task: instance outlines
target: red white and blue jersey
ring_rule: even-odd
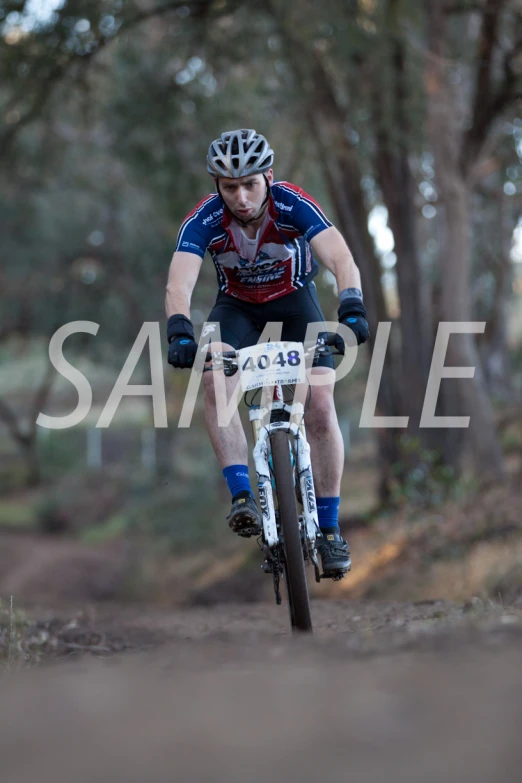
[[[249,261],[238,249],[234,236],[237,224],[218,193],[212,194],[203,199],[186,217],[178,233],[176,251],[191,252],[203,258],[208,249],[216,269],[220,291],[247,302],[262,303],[288,294],[302,287],[317,274],[318,266],[312,254],[309,242],[319,233],[332,225],[315,200],[300,188],[288,182],[277,182],[272,185],[265,224],[260,234],[253,261]]]

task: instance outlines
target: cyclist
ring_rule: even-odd
[[[351,327],[359,344],[366,341],[369,334],[358,269],[343,238],[311,196],[290,182],[274,182],[272,166],[275,154],[264,136],[249,128],[225,132],[208,146],[207,169],[214,179],[216,192],[207,196],[187,215],[180,228],[168,278],[166,300],[169,363],[178,368],[192,368],[198,348],[190,318],[190,299],[207,250],[216,267],[219,291],[207,322],[220,322],[221,343],[212,342],[213,350],[235,350],[255,344],[267,323],[282,322],[281,340],[304,341],[308,323],[324,321],[313,280],[318,271],[315,254],[335,276],[340,294],[339,321]],[[351,563],[348,543],[341,538],[338,520],[344,448],[334,405],[334,357],[323,356],[315,360],[311,373],[328,375],[324,385],[314,386],[306,416],[307,436],[310,444],[319,524],[323,535],[318,545],[325,573],[348,571]],[[232,496],[232,509],[227,519],[232,530],[243,536],[260,533],[262,521],[249,481],[247,441],[237,409],[228,426],[218,426],[213,372],[203,373],[206,427]],[[228,395],[238,379],[226,378]]]

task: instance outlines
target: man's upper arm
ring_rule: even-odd
[[[172,284],[185,287],[192,291],[198,278],[202,263],[203,258],[194,253],[182,251],[175,251],[173,255],[169,271],[168,284]]]
[[[310,245],[314,254],[323,262],[336,254],[340,251],[344,253],[347,249],[346,243],[342,235],[335,226],[330,226],[314,236],[310,241]]]

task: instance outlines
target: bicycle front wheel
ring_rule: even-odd
[[[273,468],[283,540],[285,559],[285,575],[290,606],[290,613],[293,629],[300,631],[312,631],[312,623],[305,567],[299,523],[288,437],[285,431],[275,431],[270,438],[273,461]]]

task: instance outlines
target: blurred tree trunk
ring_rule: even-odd
[[[0,399],[0,418],[11,437],[18,447],[26,466],[26,486],[38,486],[41,482],[41,468],[37,448],[37,428],[36,421],[50,394],[54,376],[54,366],[49,362],[43,378],[36,391],[29,414],[29,427],[23,427],[22,416],[18,416],[6,402]]]
[[[519,211],[509,207],[512,200],[501,191],[492,198],[493,218],[501,230],[492,239],[490,250],[487,254],[487,262],[494,280],[494,289],[493,300],[488,316],[488,326],[484,337],[479,343],[487,387],[490,394],[504,403],[513,403],[516,397],[513,382],[508,343],[508,323],[509,305],[512,294],[512,263],[510,258],[511,246],[511,238],[518,221]]]
[[[442,205],[443,234],[440,253],[441,281],[440,315],[443,321],[471,321],[470,292],[470,228],[468,168],[473,159],[465,145],[470,144],[469,134],[461,135],[456,125],[457,110],[454,102],[448,77],[448,38],[446,0],[425,0],[429,34],[426,74],[426,88],[428,100],[428,131],[435,161],[436,176]],[[495,428],[492,407],[486,392],[479,354],[471,334],[450,337],[446,366],[476,367],[474,379],[453,379],[443,382],[441,389],[441,412],[445,415],[466,415],[471,417],[469,430],[453,430],[454,437],[445,438],[444,459],[459,468],[462,447],[467,440],[475,469],[480,476],[493,478],[501,476],[503,471],[502,455]],[[480,72],[483,67],[484,44],[480,49],[477,68]],[[485,17],[495,0],[488,0]],[[483,34],[489,40],[491,31],[488,27]],[[480,151],[480,144],[475,140],[475,150]],[[489,15],[487,23],[492,24],[493,20]],[[479,73],[478,84],[482,81]]]
[[[392,103],[390,116],[385,116],[379,72],[373,71],[373,99],[376,122],[376,140],[375,167],[384,202],[388,210],[388,222],[394,236],[397,261],[396,268],[400,308],[401,344],[400,348],[401,370],[401,414],[409,416],[409,432],[417,432],[425,441],[427,432],[419,429],[429,369],[429,343],[430,331],[424,306],[416,228],[415,203],[415,184],[410,167],[409,150],[412,134],[409,117],[406,66],[405,41],[399,25],[400,0],[388,0],[386,34],[387,67],[392,81]]]
[[[369,215],[361,182],[362,176],[357,151],[348,139],[346,130],[348,119],[343,108],[338,102],[334,86],[317,49],[312,48],[303,56],[303,44],[297,40],[293,31],[276,3],[266,0],[268,10],[277,21],[280,35],[285,42],[288,59],[295,76],[295,82],[301,90],[305,117],[316,142],[325,179],[336,214],[339,227],[347,242],[359,267],[371,332],[369,345],[372,355],[378,323],[390,320],[382,286],[380,260],[376,252],[374,242],[368,228]],[[400,461],[399,439],[403,430],[384,428],[376,430],[379,454],[379,498],[382,503],[389,501],[394,475],[393,469]],[[389,340],[380,387],[376,416],[398,416],[400,408],[399,373],[395,373],[398,363],[394,358],[394,344]]]
[[[325,178],[336,213],[339,226],[352,252],[361,272],[361,279],[371,332],[369,342],[372,355],[378,323],[390,320],[382,288],[380,263],[368,227],[368,214],[361,185],[362,176],[356,153],[349,143],[344,132],[344,119],[342,115],[334,116],[328,111],[327,102],[333,109],[332,92],[327,93],[324,78],[319,78],[321,86],[309,101],[307,113],[311,129],[318,145]],[[393,468],[400,460],[398,441],[401,431],[389,428],[376,429],[378,442],[380,475],[379,482],[379,498],[382,503],[386,503],[390,496]],[[399,412],[399,394],[397,388],[397,377],[394,371],[393,344],[390,340],[386,354],[378,401],[376,416],[396,416]]]

